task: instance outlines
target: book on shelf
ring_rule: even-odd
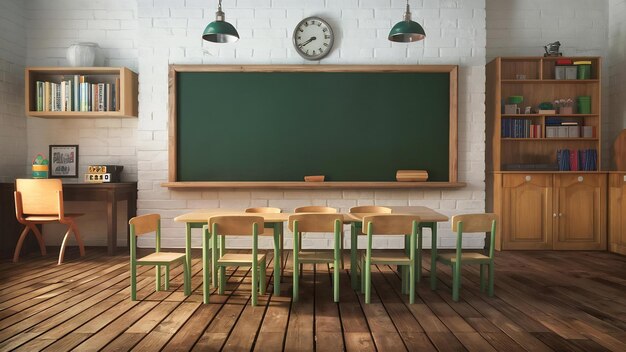
[[[502,138],[542,138],[542,130],[541,125],[535,124],[534,125],[530,119],[502,119],[501,134]]]
[[[572,150],[568,149],[557,150],[557,162],[559,167],[559,171],[597,171],[597,150],[595,149]]]
[[[118,111],[119,91],[120,79],[116,78],[115,83],[108,83],[102,82],[92,83],[87,81],[87,77],[83,75],[71,75],[59,82],[45,81],[35,81],[35,107],[36,111],[79,111],[83,112],[106,111]]]

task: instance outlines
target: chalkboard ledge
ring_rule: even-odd
[[[449,189],[466,187],[466,183],[462,182],[372,182],[368,181],[364,182],[293,182],[271,181],[254,181],[250,182],[228,181],[190,181],[188,182],[166,182],[161,184],[162,187],[166,187],[172,189],[185,189],[202,188],[206,189],[213,188],[229,188],[266,189],[364,189],[368,188],[387,189]]]

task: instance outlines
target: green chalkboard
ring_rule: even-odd
[[[398,169],[423,169],[429,171],[429,181],[449,181],[450,169],[451,73],[446,72],[195,72],[175,72],[176,126],[176,181],[302,181],[305,175],[326,175],[326,181],[394,181]]]

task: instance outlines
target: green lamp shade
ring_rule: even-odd
[[[421,40],[425,38],[425,32],[421,25],[416,22],[409,20],[405,20],[397,23],[390,31],[388,38],[390,41],[399,42],[412,42]]]
[[[212,42],[219,43],[229,43],[237,41],[239,39],[239,35],[237,31],[234,26],[229,23],[225,21],[221,21],[217,20],[208,24],[203,33],[202,39]]]

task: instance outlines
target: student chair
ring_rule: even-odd
[[[341,214],[319,213],[302,213],[289,216],[289,229],[293,232],[294,236],[293,273],[293,301],[297,303],[299,296],[299,280],[301,264],[306,263],[333,263],[333,289],[335,302],[339,301],[339,264],[341,255],[340,248],[340,243],[343,226],[343,217]],[[332,232],[334,236],[334,248],[332,251],[324,250],[301,251],[301,241],[303,233],[327,233]]]
[[[457,215],[452,217],[452,230],[457,232],[456,247],[456,253],[450,253],[438,254],[436,260],[443,263],[451,266],[453,275],[452,286],[452,295],[454,301],[458,301],[461,287],[461,266],[464,264],[480,264],[480,283],[481,291],[484,292],[485,288],[485,281],[484,270],[487,266],[489,272],[488,285],[488,295],[491,297],[494,293],[494,250],[496,231],[497,215],[492,213],[485,214],[471,214]],[[488,255],[477,253],[462,253],[462,236],[464,232],[469,233],[486,232],[490,235]]]
[[[271,207],[253,207],[245,209],[245,213],[257,214],[261,213],[270,214],[277,214],[282,212],[281,208]],[[274,224],[270,223],[265,223],[263,232],[258,235],[260,236],[274,236]],[[285,261],[283,242],[283,238],[282,223],[280,223],[281,229],[279,236],[279,249],[281,254],[281,258]],[[282,273],[283,267],[281,264],[281,275]]]
[[[169,279],[170,265],[178,263],[183,264],[184,292],[189,297],[191,289],[191,275],[185,253],[165,252],[161,252],[160,215],[156,214],[148,214],[129,219],[130,231],[130,268],[131,300],[136,301],[136,286],[137,266],[142,265],[146,265],[155,266],[156,276],[156,291],[161,291],[161,267],[165,266],[165,290],[169,290]],[[149,234],[156,233],[156,252],[143,257],[137,260],[136,248],[137,242],[137,237]]]
[[[252,293],[252,306],[256,306],[258,299],[258,292],[265,295],[266,261],[266,254],[258,252],[258,240],[259,232],[264,229],[264,218],[259,216],[243,215],[238,215],[230,216],[227,215],[223,216],[214,216],[208,219],[208,223],[211,230],[213,244],[213,248],[219,248],[219,258],[217,259],[216,266],[219,273],[219,277],[218,290],[220,295],[224,294],[226,282],[225,273],[226,266],[238,266],[251,267],[252,277],[251,289]],[[225,246],[225,236],[252,236],[252,253],[227,253]],[[218,237],[220,242],[219,247],[217,243]]]
[[[74,219],[83,214],[66,214],[64,210],[62,183],[60,179],[17,179],[15,183],[15,197],[16,215],[17,221],[25,226],[18,240],[14,253],[13,262],[17,262],[25,237],[31,230],[36,237],[39,244],[40,250],[42,255],[46,255],[46,249],[43,236],[36,225],[57,222],[68,226],[61,245],[59,253],[58,264],[62,263],[64,259],[65,249],[70,233],[73,232],[79,247],[80,257],[85,255],[84,245],[76,224]]]
[[[416,244],[418,235],[420,216],[408,215],[381,214],[381,215],[366,216],[363,220],[363,225],[367,235],[367,248],[361,259],[362,276],[361,281],[361,291],[365,293],[365,303],[369,304],[371,300],[371,265],[377,264],[390,265],[396,265],[402,267],[402,290],[405,294],[408,287],[408,289],[410,303],[413,304],[415,300],[416,262],[417,258],[416,251]],[[397,235],[402,234],[410,237],[408,242],[409,246],[403,250],[380,250],[373,251],[372,246],[372,242],[373,236],[382,235]]]
[[[356,206],[350,208],[349,213],[354,214],[360,213],[361,214],[388,214],[392,212],[392,209],[387,207],[379,206],[367,205],[369,206]],[[359,221],[351,222],[351,248],[358,250],[358,241],[357,237],[361,234],[365,234],[363,227],[363,223]],[[351,264],[357,267],[357,255],[356,251],[351,251]],[[356,289],[358,285],[357,279],[358,281],[357,275],[353,275],[351,279],[353,288]]]
[[[294,209],[294,213],[338,213],[338,209],[330,207],[322,206],[303,206]],[[340,260],[341,268],[343,269],[345,268],[343,256],[344,250],[344,235],[342,230],[340,241],[340,252],[341,250]]]

